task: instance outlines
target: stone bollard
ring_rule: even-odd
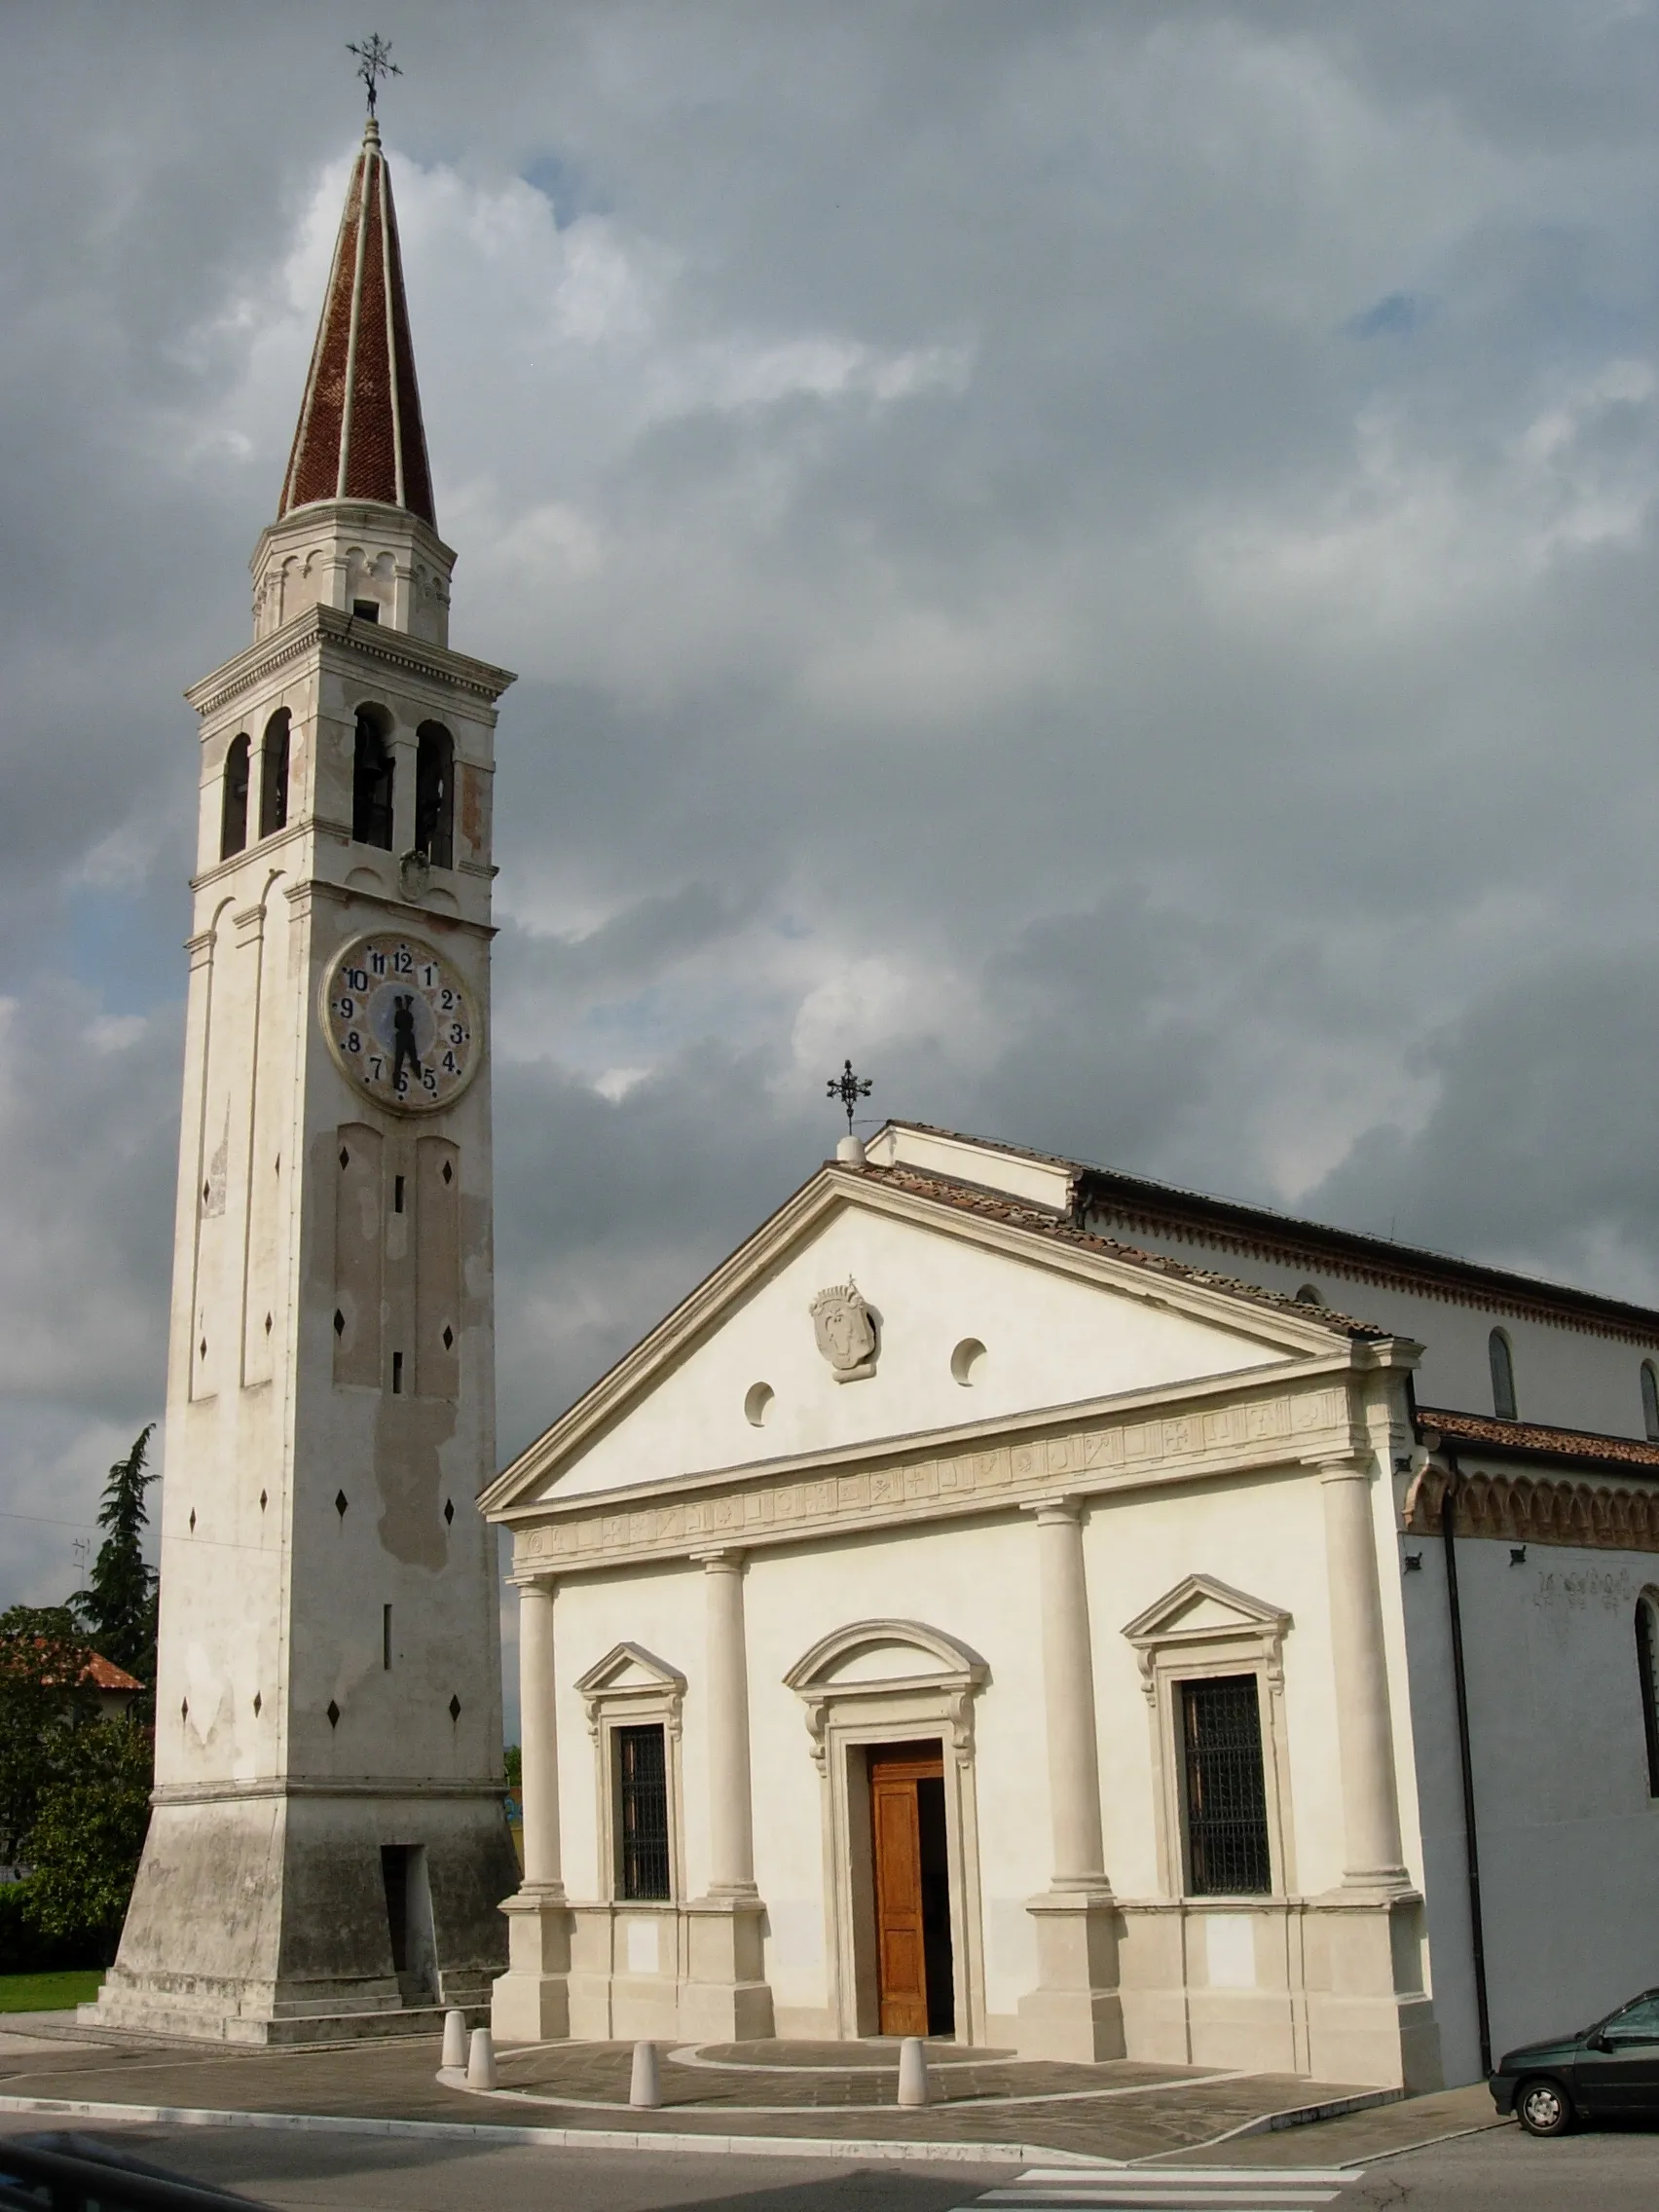
[[[903,2039],[901,2047],[899,2074],[898,2104],[902,2107],[918,2107],[928,2105],[930,2094],[925,2045],[921,2038],[910,2037]]]
[[[458,2008],[451,2008],[445,2012],[441,2065],[446,2070],[459,2071],[465,2067],[467,2059],[467,2036],[463,2012]]]
[[[475,2089],[494,2089],[497,2085],[497,2068],[491,2029],[487,2026],[481,2026],[471,2031],[466,2067],[466,2086]]]
[[[652,2042],[639,2041],[634,2045],[629,2102],[633,2108],[658,2109],[662,2102],[658,2047]]]

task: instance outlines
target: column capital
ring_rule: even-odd
[[[553,1572],[535,1568],[527,1568],[509,1573],[505,1580],[522,1594],[535,1594],[552,1598],[556,1584],[556,1576]]]
[[[1369,1482],[1372,1478],[1372,1468],[1366,1457],[1360,1455],[1349,1453],[1328,1456],[1311,1456],[1302,1462],[1315,1471],[1322,1485],[1341,1482]]]
[[[693,1562],[702,1566],[707,1574],[720,1573],[741,1574],[747,1567],[747,1552],[741,1547],[721,1546],[704,1550],[693,1551],[688,1556]]]
[[[1074,1493],[1056,1493],[1051,1496],[1021,1503],[1019,1511],[1033,1515],[1039,1526],[1059,1523],[1080,1524],[1087,1500]]]

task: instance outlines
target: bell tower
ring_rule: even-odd
[[[449,648],[451,552],[437,532],[389,180],[372,110],[353,168],[278,512],[253,553],[253,644],[186,694],[201,719],[201,781],[169,1356],[154,1812],[118,1958],[92,2016],[101,2023],[250,2044],[431,2029],[438,2005],[481,2006],[506,1953],[499,1902],[519,1882],[503,1813],[496,1545],[473,1501],[495,1467],[490,1066],[491,819],[496,704],[513,676]]]

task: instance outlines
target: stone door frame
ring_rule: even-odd
[[[981,2046],[988,2042],[974,1731],[975,1698],[990,1676],[985,1661],[959,1641],[924,1623],[884,1618],[850,1624],[817,1642],[783,1677],[802,1699],[821,1785],[828,2009],[835,2036],[850,2041],[878,2032],[874,1957],[874,1911],[867,1777],[862,1753],[866,1748],[932,1739],[941,1744],[958,2043]],[[914,1670],[893,1676],[846,1679],[839,1673],[863,1653],[881,1647],[909,1647]]]

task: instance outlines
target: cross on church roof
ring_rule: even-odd
[[[390,59],[390,43],[376,33],[370,35],[364,43],[348,42],[347,51],[357,57],[357,74],[366,87],[368,112],[372,117],[376,111],[379,79],[401,74],[401,68]]]
[[[839,1100],[846,1113],[849,1136],[852,1134],[856,1102],[871,1093],[872,1084],[870,1080],[856,1077],[851,1061],[847,1058],[841,1075],[830,1080],[827,1092],[828,1098]]]

